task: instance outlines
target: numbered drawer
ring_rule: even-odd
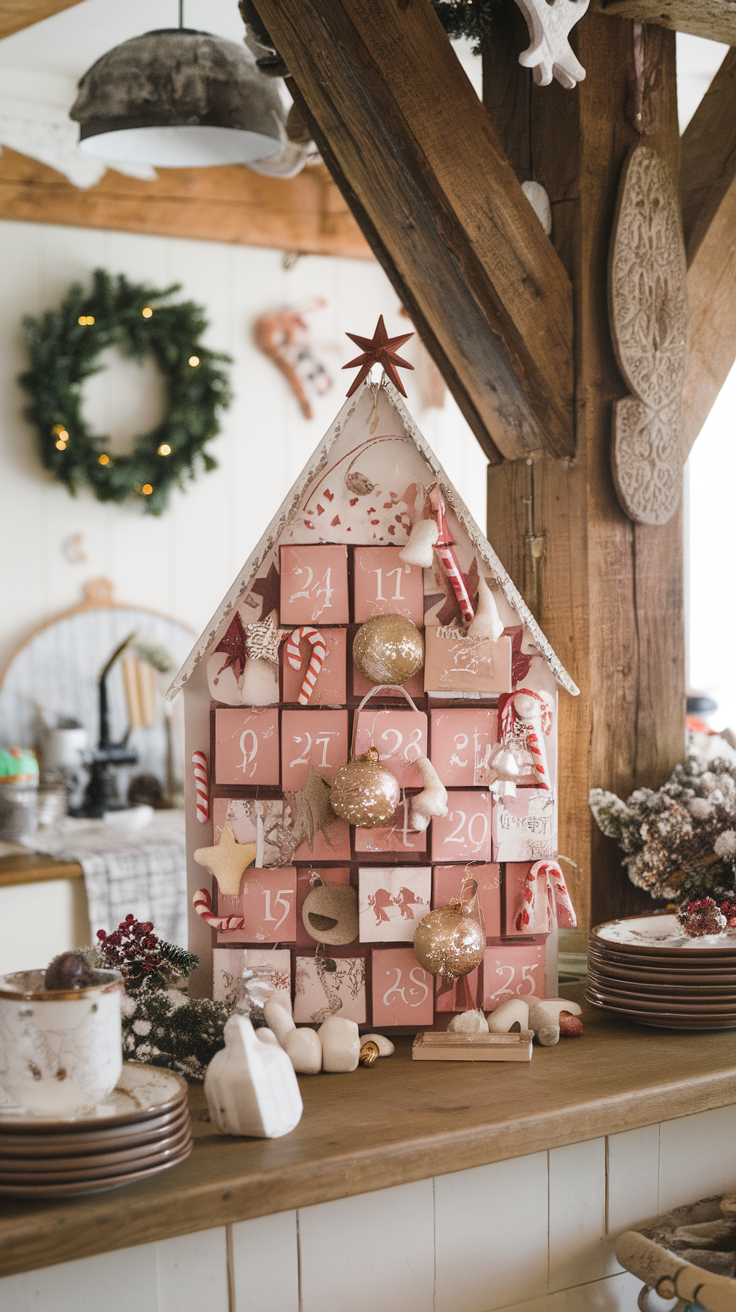
[[[488,786],[491,781],[490,757],[498,741],[498,711],[490,709],[457,709],[451,708],[431,711],[430,758],[443,784],[452,787]]]
[[[240,894],[236,897],[218,896],[218,914],[225,916],[243,916],[244,924],[242,930],[218,931],[217,942],[296,943],[296,921],[297,883],[295,866],[276,869],[256,869],[249,867],[245,874]]]
[[[427,755],[427,715],[423,712],[388,709],[378,711],[367,709],[356,713],[355,722],[355,743],[354,756],[359,757],[372,746],[376,746],[381,761],[394,775],[403,788],[422,788],[422,778],[416,766],[416,759]]]
[[[434,868],[433,883],[433,908],[443,907],[452,899],[460,896],[463,883],[466,878],[474,879],[478,886],[478,899],[484,918],[487,938],[497,938],[501,936],[501,873],[499,864],[490,863],[477,865],[457,866],[442,866]]]
[[[366,1020],[366,964],[364,956],[329,956],[329,950],[327,956],[297,956],[295,966],[295,992],[293,1014],[295,1022],[319,1025],[332,1014],[364,1024]]]
[[[511,639],[503,636],[495,643],[485,638],[476,639],[448,634],[447,630],[430,627],[425,630],[425,659],[424,682],[425,690],[439,693],[472,692],[488,695],[511,691]]]
[[[396,813],[396,818],[392,826],[369,829],[355,827],[354,832],[354,848],[356,856],[369,858],[373,853],[378,860],[387,853],[409,854],[414,853],[425,853],[427,849],[427,831],[410,831],[404,827],[404,808],[402,804]]]
[[[347,564],[347,547],[340,545],[299,545],[280,547],[280,623],[282,627],[289,624],[335,625],[347,623],[349,619]]]
[[[478,1009],[482,1004],[482,990],[481,971],[479,967],[466,975],[454,980],[450,980],[440,976],[435,977],[435,1009],[437,1013],[455,1013]]]
[[[394,867],[360,867],[359,872],[359,918],[361,942],[412,942],[418,922],[430,911],[431,895],[431,867]]]
[[[487,947],[483,964],[483,1011],[492,1011],[502,1003],[514,997],[529,999],[533,993],[539,998],[545,997],[545,946],[540,944]]]
[[[235,1004],[243,997],[243,972],[247,969],[257,972],[269,972],[264,976],[272,981],[278,990],[291,993],[291,952],[287,949],[238,948],[217,946],[213,951],[213,996],[215,1000]]]
[[[376,949],[372,950],[372,1024],[374,1028],[398,1026],[431,1026],[434,1018],[434,978],[420,966],[412,948]]]
[[[212,809],[214,842],[219,844],[223,828],[227,825],[238,843],[258,843],[259,821],[261,822],[264,854],[263,867],[284,867],[291,864],[293,857],[291,836],[293,831],[293,819],[289,805],[282,800],[237,799],[219,797],[214,799]]]
[[[309,933],[304,924],[303,915],[304,903],[309,893],[315,885],[317,879],[326,885],[333,884],[346,885],[350,883],[350,867],[323,867],[312,866],[299,868],[297,875],[297,900],[296,943],[299,948],[314,948],[316,941]]]
[[[316,707],[342,705],[347,701],[346,682],[347,665],[346,648],[346,631],[342,629],[329,629],[325,627],[319,630],[326,647],[326,654],[309,696],[309,705]],[[294,670],[286,657],[286,643],[282,644],[282,701],[287,702],[297,702],[303,687],[313,650],[309,642],[304,638],[299,646],[302,662],[300,670]]]
[[[297,861],[336,861],[351,860],[350,826],[345,821],[335,818],[325,829],[316,831],[312,839],[305,839],[296,850],[295,857]]]
[[[431,821],[431,844],[432,860],[439,862],[455,862],[462,861],[491,862],[491,826],[492,802],[490,794],[480,790],[464,791],[459,790],[448,793],[448,813],[446,817],[437,817]]]
[[[282,761],[282,786],[284,790],[295,791],[304,789],[307,785],[310,769],[316,770],[328,781],[332,779],[337,769],[348,760],[348,713],[344,710],[307,709],[298,711],[286,710],[282,712],[281,727]]]
[[[387,613],[396,613],[407,617],[420,628],[423,624],[424,608],[423,571],[420,567],[407,565],[400,558],[400,547],[355,547],[353,555],[353,594],[355,623],[361,623],[375,616]]]
[[[555,797],[550,791],[539,789],[518,789],[516,797],[501,798],[494,804],[493,817],[493,859],[502,862],[533,862],[540,859],[556,857],[557,845],[557,822]]]
[[[525,935],[516,929],[516,920],[524,905],[523,900],[524,890],[528,875],[532,868],[532,862],[521,863],[507,862],[504,871],[505,918],[504,934],[508,936],[524,937],[549,934],[552,929],[550,902],[546,887],[546,882],[542,881],[536,891],[533,920]]]
[[[215,714],[215,782],[219,785],[251,785],[278,786],[280,777],[278,712],[275,708],[266,707],[255,709],[216,709]]]

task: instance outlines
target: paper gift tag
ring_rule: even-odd
[[[476,881],[478,886],[478,899],[484,916],[486,935],[488,939],[501,937],[501,873],[499,864],[474,864],[465,866],[437,866],[434,871],[433,908],[445,906],[451,899],[459,897],[466,876]]]
[[[557,848],[557,826],[555,797],[548,791],[540,789],[519,789],[516,796],[501,798],[493,805],[493,860],[507,862],[523,862],[555,857]]]
[[[545,945],[525,944],[516,944],[509,946],[488,947],[485,953],[483,965],[483,1010],[487,1012],[493,1010],[502,1003],[513,997],[521,997],[528,1000],[533,993],[538,998],[545,997]]]
[[[523,907],[523,894],[526,878],[532,866],[531,862],[521,863],[509,862],[505,865],[504,876],[505,908],[505,935],[524,937],[531,935],[545,935],[551,932],[552,926],[549,899],[545,881],[542,879],[539,884],[535,901],[535,913],[533,923],[523,935],[516,928],[516,920]]]
[[[295,1022],[319,1025],[331,1015],[353,1020],[362,1025],[366,1019],[365,960],[362,956],[345,957],[331,956],[328,948],[325,955],[313,956],[297,956],[295,966],[295,992],[293,1013]]]
[[[356,855],[365,856],[376,854],[380,860],[382,854],[393,852],[406,854],[414,852],[423,854],[427,849],[427,830],[419,831],[410,831],[404,827],[404,804],[397,809],[393,823],[387,827],[378,827],[370,829],[357,827],[354,830],[354,843]]]
[[[411,947],[387,949],[374,949],[372,953],[372,1025],[378,1029],[384,1026],[431,1026],[434,1018],[433,977],[421,967]]]
[[[278,990],[290,991],[291,979],[291,955],[290,950],[217,947],[213,948],[213,996],[215,1000],[233,1003],[238,1001],[243,992],[242,978],[244,970],[264,971],[264,978],[270,979]]]
[[[378,751],[380,760],[395,776],[402,787],[421,789],[423,780],[415,764],[418,757],[427,755],[427,717],[425,713],[399,709],[374,710],[369,708],[356,713],[354,730],[355,734],[354,757],[359,757],[374,745]]]
[[[246,709],[216,709],[215,714],[215,783],[223,785],[248,785],[252,784],[278,786],[280,773],[279,750],[278,711],[271,707]]]
[[[330,867],[317,865],[299,868],[297,878],[297,898],[296,941],[297,947],[306,948],[315,948],[315,940],[308,932],[303,921],[302,910],[305,901],[315,882],[315,877],[325,884],[340,884],[345,885],[350,883],[350,867]]]
[[[359,872],[359,917],[361,942],[412,942],[418,922],[430,911],[431,893],[431,867],[395,867],[360,867]]]
[[[429,627],[425,631],[425,658],[424,681],[425,690],[435,692],[472,692],[486,694],[503,693],[511,690],[511,639],[503,636],[494,644],[490,639],[464,637],[444,628]]]
[[[258,822],[259,815],[263,823],[264,853],[263,867],[284,867],[292,864],[294,856],[291,835],[293,824],[290,807],[283,799],[268,800],[218,797],[213,800],[212,810],[214,843],[219,843],[223,828],[226,823],[238,843],[255,843],[258,839]]]
[[[489,862],[491,858],[491,795],[481,790],[464,791],[453,791],[448,794],[448,813],[446,817],[436,817],[431,821],[432,841],[432,861],[470,861]]]
[[[280,623],[282,627],[288,624],[333,625],[347,623],[349,619],[347,568],[347,548],[343,545],[300,545],[280,547]]]
[[[329,782],[339,767],[347,762],[348,756],[348,711],[317,708],[300,710],[283,710],[281,725],[282,767],[282,787],[286,790],[300,790],[306,787],[311,768],[317,771]]]
[[[423,624],[424,604],[423,571],[420,567],[407,565],[400,558],[400,547],[356,547],[353,554],[353,573],[354,617],[356,623],[361,623],[375,616],[387,613],[397,613],[408,618],[420,628]]]
[[[326,645],[326,654],[308,702],[310,707],[343,705],[346,701],[346,631],[342,629],[330,629],[325,627],[318,629]],[[285,656],[285,642],[281,645],[282,661],[282,701],[297,703],[312,652],[311,644],[304,638],[299,646],[303,664],[298,672],[292,668]]]
[[[255,869],[251,867],[246,871],[241,890],[237,897],[228,897],[218,893],[218,916],[242,916],[245,921],[243,929],[235,931],[218,931],[217,942],[296,943],[296,868],[292,866],[275,869]]]
[[[444,786],[459,787],[487,786],[491,781],[489,758],[498,742],[498,712],[493,709],[463,709],[449,708],[431,711],[430,758]]]

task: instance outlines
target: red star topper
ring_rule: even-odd
[[[342,367],[346,369],[360,366],[360,371],[347,392],[347,397],[351,396],[365,379],[374,364],[380,364],[390,380],[403,396],[407,395],[395,366],[411,369],[415,367],[398,355],[398,350],[414,333],[409,333],[389,338],[386,331],[383,316],[380,316],[373,338],[369,339],[350,333],[345,334],[362,349],[362,354]]]

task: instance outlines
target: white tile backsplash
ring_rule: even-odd
[[[608,1232],[614,1239],[623,1230],[641,1225],[657,1216],[659,1211],[658,1195],[659,1189],[659,1126],[657,1124],[608,1136]]]
[[[99,1312],[103,1307],[105,1312],[159,1312],[157,1257],[157,1244],[152,1243],[85,1258],[27,1273],[27,1296],[29,1312]]]
[[[294,1210],[232,1224],[233,1284],[233,1312],[299,1312],[299,1281],[297,1231],[297,1214]]]
[[[302,1312],[411,1312],[433,1312],[434,1257],[433,1246],[433,1180],[429,1179],[301,1209],[299,1217]]]
[[[205,1312],[228,1312],[228,1286],[226,1230],[223,1226],[157,1242],[158,1312],[182,1312],[186,1308],[199,1309]],[[141,1312],[136,1305],[135,1312]]]
[[[605,1234],[605,1140],[601,1138],[550,1150],[549,1157],[549,1289],[553,1292],[599,1279],[610,1274],[614,1267],[611,1243]]]
[[[659,1213],[664,1213],[673,1208],[717,1193],[736,1190],[736,1159],[732,1147],[736,1139],[736,1104],[662,1123],[660,1127],[659,1183]]]
[[[643,1283],[627,1272],[552,1294],[548,1297],[506,1306],[498,1312],[636,1312],[638,1295]]]
[[[485,1312],[546,1293],[547,1282],[548,1208],[548,1173],[547,1152],[495,1163],[435,1178],[435,1312]]]

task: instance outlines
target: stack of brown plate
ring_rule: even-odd
[[[98,1106],[94,1114],[73,1119],[42,1118],[8,1106],[0,1106],[0,1194],[22,1197],[60,1196],[96,1192],[143,1179],[184,1161],[193,1150],[186,1082],[174,1072],[127,1061],[116,1089],[105,1104]]]
[[[736,932],[692,939],[683,935],[674,915],[642,915],[602,924],[591,931],[588,949],[588,971],[586,997],[590,1003],[641,1024],[665,1028],[699,1030],[736,1028]]]

